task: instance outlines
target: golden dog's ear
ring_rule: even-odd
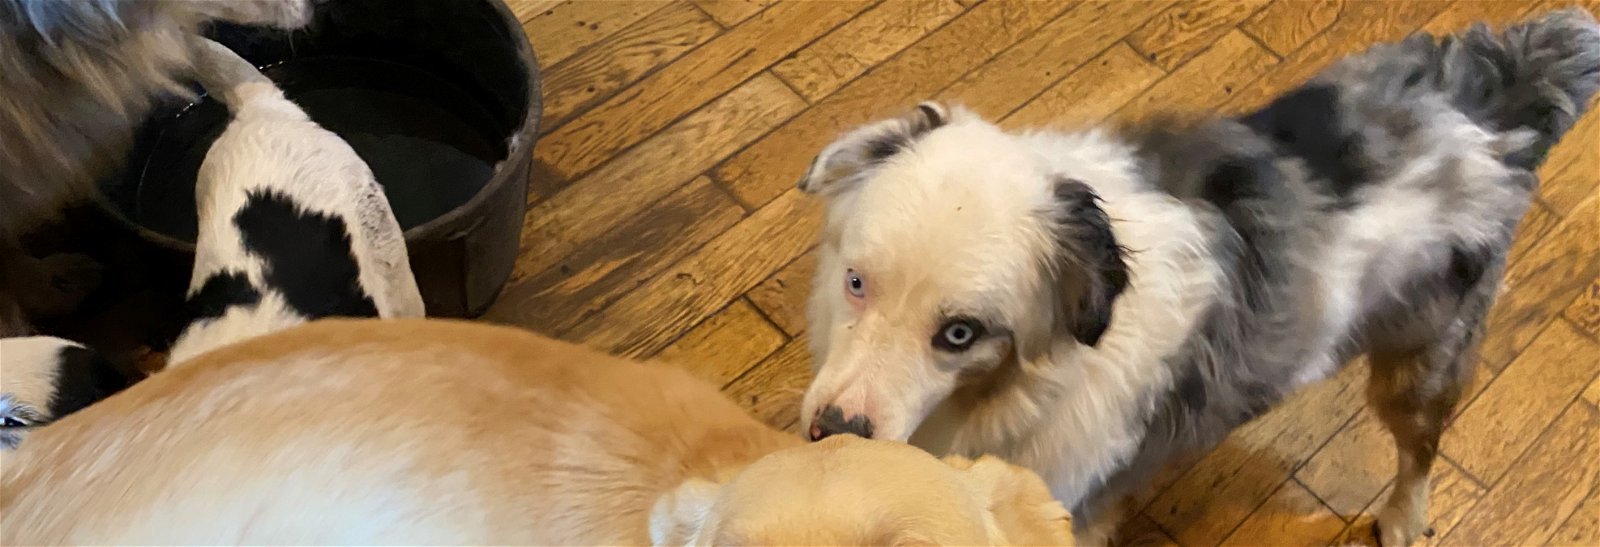
[[[702,479],[693,478],[684,482],[677,488],[662,495],[653,506],[649,521],[649,530],[653,546],[698,544],[698,539],[710,523],[713,507],[723,485]]]
[[[963,470],[973,486],[975,494],[984,497],[992,519],[991,524],[998,537],[991,538],[992,544],[1019,545],[1075,545],[1070,516],[1061,503],[1054,499],[1040,477],[1030,470],[1009,464],[993,456],[984,456],[974,460],[958,456],[946,456],[943,461],[957,469]]]
[[[940,103],[929,101],[920,104],[913,110],[900,116],[867,124],[849,132],[824,148],[814,160],[807,172],[799,181],[798,186],[803,192],[827,195],[850,185],[873,166],[887,160],[912,144],[921,136],[949,122],[951,111]]]

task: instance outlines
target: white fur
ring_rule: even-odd
[[[269,191],[291,198],[301,210],[344,219],[359,268],[359,284],[375,303],[381,318],[423,317],[424,306],[408,261],[403,234],[371,169],[343,139],[313,122],[271,82],[247,62],[219,44],[204,39],[195,45],[202,50],[196,70],[205,87],[229,106],[234,118],[211,147],[199,172],[196,194],[200,224],[194,271],[189,289],[191,297],[214,274],[231,270],[245,272],[253,286],[265,290],[260,305],[230,308],[221,318],[200,321],[188,328],[173,346],[170,363],[178,363],[223,344],[279,330],[309,320],[288,307],[265,281],[261,261],[248,252],[233,218],[255,192]]]

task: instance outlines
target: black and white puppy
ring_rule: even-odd
[[[121,160],[135,130],[159,96],[188,94],[181,82],[192,65],[192,50],[185,42],[208,20],[296,29],[310,22],[310,0],[0,0],[0,111],[0,337],[29,333],[26,315],[66,313],[93,287],[97,265],[85,257],[67,254],[42,261],[23,252],[18,237],[52,217],[68,202],[87,198],[94,182]]]
[[[196,76],[207,91],[228,106],[233,117],[200,166],[196,191],[199,222],[195,264],[188,294],[192,322],[172,346],[168,362],[170,367],[215,347],[327,316],[402,318],[424,316],[424,305],[410,266],[401,229],[372,170],[342,138],[315,123],[250,63],[217,42],[195,37]]]
[[[93,350],[64,339],[42,336],[0,338],[0,450],[15,449],[28,429],[49,423],[122,390],[132,383],[134,377]]]
[[[1237,427],[1364,353],[1372,365],[1369,399],[1400,449],[1392,495],[1378,515],[1384,545],[1407,545],[1425,530],[1429,472],[1446,419],[1467,385],[1485,314],[1496,294],[1512,234],[1537,184],[1534,172],[1546,152],[1576,121],[1600,84],[1600,26],[1588,12],[1570,9],[1494,33],[1480,26],[1455,37],[1418,36],[1351,56],[1252,115],[1110,130],[1007,132],[966,111],[929,104],[903,117],[858,128],[823,150],[799,186],[828,200],[810,306],[811,349],[817,373],[804,399],[802,422],[814,438],[840,433],[911,442],[938,454],[993,454],[1038,471],[1073,512],[1081,540],[1094,541],[1115,524],[1114,503],[1146,486],[1154,472],[1175,455],[1209,449]]]

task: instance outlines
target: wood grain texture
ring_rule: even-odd
[[[648,355],[660,350],[681,334],[753,287],[779,267],[789,262],[810,247],[812,237],[820,227],[819,203],[797,190],[792,190],[735,225],[674,266],[655,276],[602,312],[586,318],[571,330],[569,335],[595,347],[630,356]]]
[[[1393,438],[1369,408],[1364,407],[1357,416],[1330,439],[1294,476],[1337,514],[1346,519],[1352,519],[1373,502],[1392,480],[1395,472],[1396,459]]]
[[[1547,545],[1592,547],[1600,544],[1600,495],[1592,491],[1585,500],[1557,530],[1546,543]]]
[[[721,28],[701,11],[686,3],[674,3],[598,42],[594,46],[550,67],[543,74],[542,88],[544,100],[542,130],[553,131],[568,120],[635,82],[646,74],[671,62],[688,51],[706,42],[721,32]]]
[[[788,338],[768,321],[746,300],[740,298],[692,329],[656,355],[656,359],[683,367],[706,381],[719,386],[727,384],[783,346]]]
[[[1170,72],[1200,52],[1206,49],[1242,22],[1267,6],[1269,2],[1258,0],[1203,0],[1196,2],[1187,2],[1169,7],[1127,37],[1127,43],[1148,61]]]
[[[617,222],[641,211],[804,107],[804,101],[771,75],[757,77],[636,147],[627,155],[616,158],[559,193],[529,209],[523,226],[522,247],[513,275],[513,282],[546,270],[612,228]]]
[[[1514,362],[1503,371],[1461,414],[1443,437],[1440,450],[1474,476],[1490,484],[1497,482],[1512,466],[1518,456],[1534,442],[1541,429],[1534,424],[1548,424],[1568,406],[1600,371],[1600,343],[1576,331],[1565,321],[1553,321]]]
[[[851,127],[910,108],[1039,28],[1068,7],[1056,2],[984,2],[816,104],[778,130],[728,160],[714,172],[717,180],[725,181],[738,199],[747,205],[761,206],[793,186],[815,153],[842,132]]]
[[[1583,117],[1565,137],[1551,151],[1544,166],[1539,170],[1542,177],[1539,192],[1541,199],[1556,212],[1564,216],[1572,216],[1582,202],[1592,199],[1600,192],[1600,155],[1594,152],[1600,149],[1600,115]]]
[[[969,73],[939,94],[940,98],[956,102],[989,119],[1000,119],[1085,63],[1146,21],[1166,2],[1088,2],[1077,5],[981,67]]]
[[[547,170],[563,178],[580,176],[626,148],[639,143],[684,115],[727,92],[784,56],[845,21],[866,6],[863,2],[828,1],[784,3],[762,12],[747,23],[723,34],[594,107],[551,133],[541,137],[535,155]]]
[[[553,6],[529,18],[523,26],[541,66],[554,66],[587,47],[669,5],[661,0],[617,0],[595,1],[577,0]]]
[[[1136,513],[1132,518],[1125,522],[1118,528],[1113,544],[1119,547],[1174,547],[1179,545],[1158,526],[1152,519],[1141,513]]]
[[[1283,480],[1315,453],[1363,404],[1368,367],[1363,362],[1348,366],[1333,378],[1309,386],[1278,407],[1236,431],[1215,450],[1207,455],[1145,509],[1146,513],[1184,545],[1216,545],[1276,490]],[[1318,416],[1316,420],[1306,420],[1305,416]]]
[[[1598,277],[1567,306],[1563,314],[1578,330],[1596,339],[1600,339],[1600,277]]]
[[[772,322],[789,335],[797,336],[807,329],[806,303],[811,287],[817,259],[816,250],[807,252],[775,273],[752,290],[747,296]]]
[[[537,326],[543,332],[560,335],[585,318],[603,308],[637,286],[640,281],[654,275],[730,227],[743,217],[743,210],[703,175],[669,194],[661,200],[580,246],[554,266],[507,286],[487,315],[491,320]]]
[[[1432,490],[1426,519],[1433,534],[1418,541],[1421,546],[1443,545],[1443,535],[1451,529],[1475,507],[1486,492],[1485,488],[1447,460],[1441,459],[1435,463],[1430,479]],[[1352,545],[1378,545],[1378,539],[1371,533],[1376,514],[1386,501],[1392,489],[1392,482],[1372,502],[1361,514],[1350,520],[1350,524],[1332,544],[1337,546]]]
[[[1523,260],[1523,256],[1561,223],[1563,219],[1540,202],[1534,201],[1519,223],[1514,236],[1512,246],[1507,256],[1507,264],[1516,264]]]
[[[1344,530],[1346,523],[1303,486],[1294,480],[1287,480],[1248,518],[1224,541],[1224,545],[1256,545],[1324,547]]]
[[[1544,237],[1538,240],[1514,262],[1507,266],[1503,291],[1487,318],[1487,331],[1494,334],[1484,340],[1480,352],[1485,362],[1495,369],[1502,368],[1553,318],[1585,288],[1589,281],[1600,275],[1600,239],[1592,235],[1600,232],[1600,199],[1589,199]]]
[[[517,20],[524,23],[540,14],[547,14],[556,7],[568,2],[570,0],[503,0]]]
[[[1225,34],[1206,50],[1118,110],[1115,116],[1124,119],[1135,119],[1158,112],[1205,113],[1216,109],[1229,101],[1235,91],[1266,74],[1279,62],[1276,58],[1240,31],[1232,30]]]
[[[792,340],[766,359],[759,363],[744,375],[725,386],[724,392],[762,421],[775,427],[786,429],[791,428],[800,418],[800,404],[806,388],[811,378],[810,357],[806,347],[808,340],[803,336]]]
[[[1294,88],[1310,78],[1341,56],[1363,50],[1376,42],[1400,39],[1446,7],[1443,2],[1387,2],[1357,1],[1344,4],[1337,20],[1324,31],[1287,56],[1263,77],[1241,88],[1237,88],[1220,110],[1228,112],[1239,112],[1265,104],[1277,95]]]
[[[1600,483],[1600,434],[1600,411],[1586,405],[1571,405],[1540,438],[1524,457],[1524,463],[1505,477],[1480,502],[1443,540],[1450,544],[1504,545],[1529,545],[1542,544],[1551,539],[1560,527],[1585,501]]]
[[[715,19],[718,23],[726,27],[734,27],[744,22],[756,14],[777,2],[777,0],[692,0],[692,3]]]
[[[905,48],[961,13],[965,8],[952,0],[904,0],[880,3],[775,65],[771,70],[809,101],[819,100],[880,62]]]
[[[1266,47],[1280,56],[1287,56],[1302,46],[1314,36],[1324,30],[1337,19],[1343,7],[1343,0],[1299,0],[1295,1],[1276,1],[1252,15],[1240,24],[1240,29],[1258,40]]]
[[[1003,128],[1014,129],[1049,127],[1068,129],[1080,129],[1104,120],[1144,91],[1152,84],[1166,75],[1163,71],[1140,58],[1139,54],[1124,43],[1117,43],[1000,121]]]

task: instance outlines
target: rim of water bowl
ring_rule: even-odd
[[[501,32],[512,31],[513,39],[519,50],[518,57],[526,62],[526,69],[530,79],[528,104],[524,119],[514,133],[508,137],[507,157],[496,163],[489,180],[472,198],[439,216],[403,231],[403,238],[407,241],[421,239],[454,225],[472,211],[479,211],[494,192],[510,181],[519,161],[532,161],[531,152],[536,143],[539,122],[542,115],[542,71],[521,24],[504,0],[483,0],[492,5],[500,17]],[[140,238],[168,249],[193,254],[196,243],[179,239],[151,229],[130,219],[96,184],[92,193],[91,202],[117,222],[134,231]],[[528,157],[520,158],[515,155],[519,146]],[[520,184],[528,184],[529,180],[521,180]]]

